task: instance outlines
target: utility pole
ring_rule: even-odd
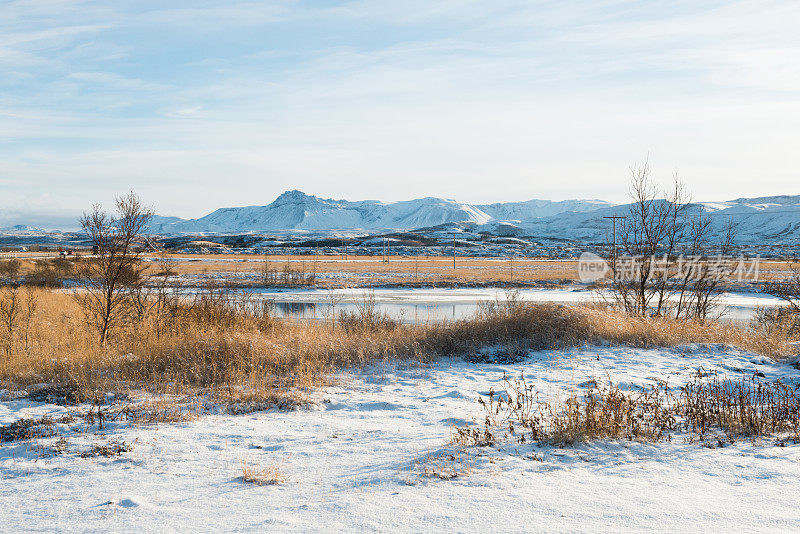
[[[625,219],[625,216],[604,216],[603,219],[612,219],[612,248],[612,273],[616,279],[616,260],[617,256],[616,249],[616,220],[621,219]]]

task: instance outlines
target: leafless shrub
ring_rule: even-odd
[[[764,332],[766,335],[778,337],[797,337],[800,333],[800,314],[789,306],[779,306],[777,307],[767,307],[757,308],[751,323],[752,328],[757,331]]]
[[[379,311],[376,306],[374,291],[369,291],[364,296],[362,300],[356,304],[356,311],[352,312],[345,311],[341,311],[339,315],[339,323],[347,332],[366,331],[374,332],[383,331],[388,331],[396,329],[400,323],[389,316],[388,313]]]
[[[50,417],[47,416],[36,419],[30,418],[23,418],[6,425],[0,425],[0,443],[5,442],[34,439],[34,438],[47,437],[54,435],[54,429],[55,421]]]
[[[36,260],[34,263],[34,269],[25,278],[25,284],[29,286],[45,288],[59,288],[64,285],[64,281],[74,275],[76,263],[65,258]]]
[[[285,264],[281,266],[275,262],[272,262],[269,255],[265,255],[264,266],[262,272],[262,281],[265,286],[301,287],[314,285],[316,277],[316,270],[307,271],[305,259],[300,260],[301,268],[292,267],[288,255]],[[315,261],[311,266],[315,268]]]
[[[541,400],[538,391],[525,379],[524,374],[517,378],[504,377],[504,391],[499,396],[492,389],[487,399],[478,399],[487,414],[482,435],[488,435],[501,427],[521,443],[531,440],[562,445],[597,439],[620,439],[650,441],[658,441],[664,438],[666,432],[675,427],[675,419],[669,409],[669,393],[665,383],[642,388],[634,393],[623,392],[616,385],[603,386],[593,383],[581,398],[573,397],[559,406]]]
[[[2,282],[13,284],[17,281],[21,266],[21,262],[17,258],[12,258],[8,260],[0,260],[0,276],[3,280]]]
[[[174,273],[171,268],[171,261],[167,256],[162,254],[158,260],[159,270],[153,275],[147,278],[141,277],[128,288],[128,302],[136,322],[141,323],[149,321],[153,324],[156,336],[161,337],[169,327],[175,323],[176,316],[181,306],[180,297],[174,289],[171,279]]]
[[[34,291],[22,288],[18,285],[0,286],[0,341],[7,357],[10,357],[20,343],[26,352],[29,347],[29,339],[30,327],[38,307],[38,296]]]
[[[58,383],[54,384],[49,384],[33,388],[28,395],[28,398],[33,401],[60,405],[65,406],[75,405],[87,399],[76,384],[69,383],[65,384]]]
[[[95,444],[89,449],[80,453],[79,456],[85,459],[91,458],[99,456],[108,458],[122,455],[122,454],[133,450],[133,445],[124,441],[119,441],[113,440],[104,444]]]
[[[451,438],[451,442],[457,445],[464,446],[472,446],[485,447],[494,445],[496,441],[494,434],[490,430],[489,425],[485,425],[483,429],[471,426],[455,427]]]
[[[446,451],[440,453],[426,456],[424,460],[420,462],[421,466],[420,474],[424,477],[442,480],[452,480],[457,478],[461,478],[468,475],[474,467],[471,458],[462,450],[457,450],[452,452]]]
[[[2,342],[7,357],[10,357],[14,347],[14,342],[15,332],[19,318],[22,312],[22,306],[19,286],[13,285],[11,286],[4,286],[0,288],[0,328],[0,342]]]
[[[728,436],[768,436],[776,433],[787,432],[795,439],[800,439],[800,393],[797,386],[793,386],[780,381],[764,381],[755,376],[733,380],[719,377],[717,373],[701,373],[691,382],[681,388],[680,401],[676,408],[678,413],[683,416],[682,427],[702,438],[713,429],[720,429]]]
[[[764,315],[763,319],[780,324],[789,325],[794,333],[800,332],[800,264],[792,264],[790,272],[788,276],[782,279],[773,280],[767,281],[764,285],[764,292],[779,298],[783,301],[784,306],[776,309]]]
[[[197,415],[197,410],[192,410],[176,402],[172,402],[168,400],[154,400],[144,402],[127,404],[112,415],[114,419],[123,419],[135,425],[147,425],[159,423],[173,423],[190,421],[196,419]]]

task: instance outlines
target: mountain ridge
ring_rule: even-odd
[[[627,215],[630,204],[618,204],[596,199],[555,201],[535,199],[525,201],[472,204],[436,197],[390,202],[371,200],[352,201],[317,197],[298,190],[291,190],[283,193],[268,205],[220,208],[198,219],[183,219],[157,216],[154,220],[150,231],[161,234],[234,234],[280,232],[325,232],[348,231],[378,232],[430,228],[453,223],[466,223],[491,234],[507,233],[579,241],[604,241],[608,232],[607,215]],[[719,234],[731,219],[738,224],[741,241],[771,241],[800,240],[800,195],[775,195],[760,197],[745,197],[725,201],[692,203],[688,209],[711,218],[713,229]]]
[[[524,220],[571,211],[587,211],[612,204],[601,200],[583,200],[553,201],[536,199],[528,201],[477,205],[436,197],[431,197],[391,202],[372,200],[351,201],[317,197],[298,190],[291,190],[283,193],[269,204],[218,209],[197,219],[180,219],[158,216],[150,228],[156,233],[238,233],[276,231],[374,230],[406,230],[457,222],[469,222],[484,224],[498,220]]]

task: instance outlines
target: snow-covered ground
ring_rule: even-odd
[[[563,448],[508,444],[461,449],[449,443],[453,427],[483,420],[477,397],[502,386],[503,375],[518,376],[522,370],[549,399],[567,399],[588,380],[613,380],[626,389],[658,377],[680,385],[702,366],[735,378],[761,372],[766,378],[800,382],[800,371],[788,363],[777,363],[752,354],[720,346],[687,346],[672,350],[599,346],[568,350],[531,352],[522,362],[511,364],[470,363],[458,358],[425,365],[386,363],[341,375],[335,384],[313,393],[311,405],[291,411],[276,410],[242,415],[207,415],[191,422],[134,427],[120,426],[74,434],[66,427],[68,443],[64,454],[50,455],[40,447],[52,445],[56,437],[31,441],[4,443],[0,449],[0,531],[173,531],[177,530],[272,531],[522,531],[727,530],[790,531],[800,529],[800,445],[777,446],[769,437],[754,443],[746,439],[713,450],[677,439],[670,443],[598,442]],[[22,399],[7,400],[0,402],[0,426],[23,417],[65,414],[69,409]],[[275,463],[287,479],[283,485],[255,486],[241,482],[242,462],[265,467]],[[133,450],[113,458],[80,458],[77,453],[91,444],[113,441],[133,443]],[[445,481],[434,474],[451,471],[459,476]]]

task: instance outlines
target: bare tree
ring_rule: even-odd
[[[26,297],[25,307],[23,311],[24,331],[24,347],[27,352],[30,347],[30,328],[38,309],[39,299],[34,289],[28,289]]]
[[[630,194],[633,200],[629,212],[620,225],[619,244],[625,261],[612,261],[612,298],[628,313],[641,316],[668,316],[705,320],[719,297],[722,279],[732,272],[732,263],[725,258],[730,252],[735,234],[735,226],[730,222],[718,243],[712,242],[713,230],[710,217],[702,215],[702,209],[696,217],[690,217],[690,200],[685,188],[676,175],[672,186],[667,192],[660,192],[651,179],[647,162],[631,170]]]
[[[140,279],[144,269],[141,264],[142,238],[153,214],[151,210],[145,207],[132,191],[126,195],[115,198],[116,216],[109,215],[98,205],[94,205],[91,212],[83,214],[79,221],[95,250],[95,256],[82,264],[79,279],[84,290],[77,293],[76,297],[83,309],[88,323],[97,329],[100,343],[105,344],[108,340],[110,332],[116,327],[126,311],[126,296]]]
[[[631,170],[630,194],[633,200],[628,215],[622,222],[619,234],[619,245],[628,260],[620,266],[616,261],[613,267],[615,300],[628,312],[635,315],[663,315],[670,295],[670,265],[674,258],[676,249],[683,239],[686,229],[685,214],[689,201],[683,185],[676,176],[671,190],[662,196],[650,177],[650,165],[646,162]]]
[[[18,332],[20,324],[23,328],[22,337],[25,351],[29,349],[29,336],[31,324],[38,308],[38,297],[34,290],[24,288],[18,284],[0,286],[0,340],[7,356],[11,356],[17,345]]]
[[[691,268],[686,271],[690,276],[690,286],[681,285],[679,302],[687,305],[682,309],[679,304],[674,315],[679,318],[691,318],[705,321],[717,303],[721,294],[721,283],[724,278],[733,274],[733,265],[725,259],[730,254],[733,243],[736,228],[732,221],[728,222],[722,235],[717,243],[709,243],[712,230],[709,217],[703,217],[701,212],[697,219],[692,221],[690,233],[694,247],[689,255]]]
[[[149,318],[153,321],[156,333],[159,337],[163,334],[168,321],[175,318],[179,300],[178,295],[173,291],[171,278],[175,273],[172,268],[174,262],[162,251],[157,260],[158,271],[148,278],[147,283],[143,277],[134,282],[129,290],[129,299],[135,318],[141,322]]]
[[[0,287],[0,341],[2,341],[6,356],[10,357],[14,348],[15,331],[21,314],[23,310],[22,300],[20,297],[20,286],[15,284]]]

